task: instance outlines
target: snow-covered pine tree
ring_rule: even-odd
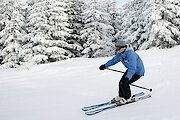
[[[26,47],[28,48],[32,48],[33,53],[31,58],[27,61],[32,61],[37,64],[41,63],[52,62],[53,62],[74,57],[76,56],[70,51],[73,50],[78,50],[82,47],[76,44],[68,43],[67,39],[70,35],[69,34],[71,30],[67,27],[69,26],[68,22],[68,16],[67,12],[68,6],[65,0],[39,0],[34,2],[34,0],[28,0],[28,6],[29,4],[28,11],[28,23],[29,41]]]
[[[180,24],[177,22],[179,19],[179,1],[177,0],[135,0],[123,6],[122,17],[123,24],[122,22],[121,27],[122,28],[118,34],[117,35],[119,39],[124,39],[130,42],[135,50],[142,49],[147,49],[153,47],[164,48],[168,48],[173,46],[178,43],[179,39],[179,29],[177,24]]]
[[[124,39],[130,43],[131,43],[133,47],[135,50],[139,49],[139,47],[147,38],[149,33],[149,29],[151,24],[151,21],[147,20],[148,16],[151,16],[150,11],[150,10],[154,10],[153,3],[154,2],[146,4],[147,2],[147,0],[135,0],[129,3],[124,6],[123,7],[121,13],[122,18],[121,19],[122,23],[121,24],[121,28],[119,33],[117,33],[116,38],[119,39]],[[145,13],[147,14],[144,14]]]
[[[76,57],[81,56],[81,52],[83,48],[81,43],[80,36],[80,32],[82,28],[83,24],[82,19],[82,13],[85,8],[85,4],[83,0],[67,0],[68,7],[67,11],[68,17],[68,25],[70,26],[66,26],[70,29],[69,35],[66,39],[66,41],[70,44],[74,44],[79,45],[79,49],[74,49],[74,50],[72,49],[71,51]]]
[[[24,24],[24,14],[25,8],[21,0],[1,0],[0,5],[0,48],[1,64],[1,68],[15,68],[22,64],[23,60],[20,54],[22,50],[22,46],[24,39],[25,38],[23,38],[26,33],[23,28]]]
[[[155,0],[155,12],[156,10],[159,14],[158,15],[158,20],[156,16],[156,20],[155,24],[152,25],[152,31],[155,33],[154,36],[152,36],[148,42],[142,45],[142,48],[151,46],[152,45],[161,48],[170,48],[177,44],[180,44],[180,1],[178,0]]]
[[[47,56],[45,50],[46,52],[45,42],[48,40],[50,40],[50,36],[49,32],[48,32],[51,27],[48,23],[48,10],[50,9],[51,3],[46,0],[28,0],[27,2],[28,6],[27,11],[27,27],[26,27],[29,34],[26,36],[27,44],[23,45],[25,54],[26,53],[24,57],[26,62],[32,61],[33,62],[39,64],[37,63],[42,63],[47,62],[48,57]]]
[[[5,10],[3,3],[2,5],[3,1],[1,0],[0,1],[0,53],[2,53],[2,52],[4,41],[1,40],[2,36],[2,31],[4,30],[5,26],[5,17],[4,19],[5,15],[3,14]],[[2,64],[3,58],[0,54],[0,66]]]
[[[85,11],[83,13],[84,27],[82,31],[81,32],[81,37],[84,44],[83,47],[85,48],[82,53],[84,54],[84,56],[92,58],[95,57],[100,57],[109,56],[114,54],[114,46],[113,42],[112,42],[114,38],[113,36],[114,32],[114,28],[111,25],[110,21],[111,19],[109,13],[105,12],[102,9],[104,4],[100,3],[103,1],[97,0],[91,0],[89,5]]]
[[[114,36],[113,34],[114,39],[113,42],[116,42],[115,37],[115,35],[119,32],[120,26],[121,21],[119,12],[118,12],[116,0],[101,0],[102,2],[101,3],[105,2],[104,3],[103,5],[105,5],[101,7],[103,7],[103,11],[107,13],[109,13],[110,17],[110,24],[114,29]]]

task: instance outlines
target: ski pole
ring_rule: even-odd
[[[151,93],[152,89],[150,88],[151,89],[140,86],[132,84],[129,84],[135,87],[141,88],[142,89],[149,90]],[[125,72],[113,69],[107,68],[105,69],[117,72],[124,73],[125,73]]]
[[[149,90],[151,93],[152,89],[151,89],[139,86],[133,84],[129,84],[135,87],[141,88],[142,89]]]
[[[105,69],[118,72],[122,73],[126,73],[125,72],[113,69],[107,68]]]

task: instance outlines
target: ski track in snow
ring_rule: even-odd
[[[180,109],[179,111],[180,103],[180,76],[179,78],[180,70],[180,46],[173,47],[175,48],[161,50],[155,49],[140,51],[136,51],[141,57],[145,65],[146,72],[144,77],[143,77],[138,81],[133,84],[148,87],[154,89],[151,93],[152,97],[146,100],[109,110],[103,112],[93,116],[86,116],[81,109],[82,107],[100,103],[106,102],[116,96],[118,91],[118,83],[122,75],[123,74],[106,70],[100,72],[99,67],[113,57],[88,59],[90,58],[76,58],[48,64],[35,66],[29,68],[23,67],[19,69],[12,69],[0,70],[0,120],[93,120],[146,120],[180,120]],[[124,71],[126,70],[120,62],[116,65],[111,67],[111,68]],[[132,93],[143,92],[150,93],[141,89],[131,86]]]

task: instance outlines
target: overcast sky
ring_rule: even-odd
[[[124,4],[130,1],[133,1],[131,0],[117,0],[117,6],[123,5]],[[28,0],[23,0],[23,2],[26,2]]]
[[[122,5],[128,2],[132,1],[134,0],[116,0],[117,2],[117,6]]]

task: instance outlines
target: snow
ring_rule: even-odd
[[[140,55],[145,65],[146,71],[145,76],[135,83],[134,84],[154,89],[151,93],[152,97],[148,99],[124,106],[102,112],[94,116],[86,116],[81,109],[84,106],[105,102],[106,102],[117,95],[119,78],[121,78],[122,74],[108,70],[100,71],[98,67],[113,57],[91,58],[75,58],[54,63],[39,65],[31,67],[27,65],[17,69],[10,69],[0,70],[0,107],[1,105],[0,114],[0,119],[3,120],[93,120],[146,120],[180,120],[180,110],[179,112],[180,100],[180,75],[180,61],[180,46],[173,47],[175,48],[159,50],[155,48],[154,49],[138,51],[137,53]],[[121,62],[116,65],[110,68],[126,71]],[[131,86],[132,92],[137,93],[143,91],[150,94],[150,92]]]

